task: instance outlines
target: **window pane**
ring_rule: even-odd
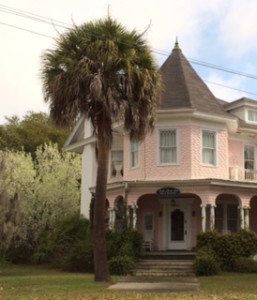
[[[131,167],[135,167],[138,166],[138,157],[139,153],[138,148],[139,150],[139,146],[138,142],[131,142],[130,153],[130,159]]]
[[[248,110],[248,121],[255,122],[257,122],[257,111]]]
[[[177,155],[176,138],[176,130],[161,130],[160,133],[160,153],[160,163],[176,163],[177,159]]]
[[[254,170],[255,168],[255,156],[254,152],[255,152],[254,146],[249,145],[245,145],[244,150],[244,164],[245,170]],[[252,178],[251,177],[252,176],[250,173],[250,177],[248,176],[249,174],[246,174],[246,179],[254,179]]]
[[[215,140],[216,134],[215,132],[205,131],[203,131],[202,136],[202,159],[203,163],[208,164],[215,165],[216,161],[216,154],[215,147],[216,149],[216,144]]]
[[[228,204],[227,207],[227,227],[228,231],[233,232],[237,232],[238,226],[238,208],[236,204]]]
[[[152,230],[153,228],[153,216],[151,215],[145,215],[145,230]]]
[[[219,232],[223,232],[224,228],[223,227],[223,205],[221,204],[217,204],[216,208],[215,209],[215,229]]]
[[[119,151],[112,151],[112,162],[123,161],[123,151],[117,150]]]

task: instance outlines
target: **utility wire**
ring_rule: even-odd
[[[10,7],[11,6],[1,5],[0,3],[0,11],[11,14],[21,17],[27,18],[32,20],[35,21],[41,22],[50,25],[60,27],[66,29],[71,29],[73,25],[55,19],[51,19],[47,17],[22,10]],[[205,67],[218,70],[220,71],[229,73],[257,80],[257,76],[255,75],[249,74],[231,69],[219,66],[205,62],[192,58],[187,58],[190,63],[198,65]],[[170,53],[166,51],[158,49],[151,47],[153,53],[167,57],[171,54]],[[11,26],[13,25],[8,25]],[[31,32],[34,33],[36,32]]]
[[[46,22],[47,23],[52,24],[52,22],[58,23],[58,26],[66,28],[68,28],[72,25],[64,22],[54,19],[33,13],[23,10],[0,4],[0,10],[3,12],[11,14],[16,15],[27,18],[32,18],[37,21],[41,21],[45,20]]]
[[[234,90],[245,93],[252,95],[257,96],[257,94],[252,92],[250,92],[243,90],[235,88],[219,83],[213,82],[208,80],[204,80],[205,82],[211,84],[220,86],[226,88]]]
[[[70,24],[57,20],[46,17],[26,11],[14,8],[4,5],[0,5],[0,11],[11,14],[21,17],[44,23],[49,25],[56,26],[67,29],[72,29],[71,24]],[[187,58],[190,63],[198,65],[205,67],[233,74],[257,80],[257,76],[250,74],[245,73],[231,69],[211,64],[198,60],[191,58]],[[0,24],[31,33],[41,36],[49,38],[54,39],[54,37],[34,31],[17,26],[8,23],[0,22]],[[257,94],[250,92],[245,91],[235,88],[231,87],[221,84],[205,80],[205,82],[212,84],[218,85],[223,87],[235,90],[249,94],[257,96]],[[153,53],[167,57],[171,54],[166,51],[154,48],[152,48]]]
[[[41,36],[53,39],[53,37],[48,35],[39,33],[28,29],[22,28],[21,27],[10,24],[4,22],[0,22],[0,24],[6,26],[10,27],[24,31],[35,34]]]

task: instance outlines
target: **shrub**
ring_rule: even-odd
[[[197,253],[194,263],[194,270],[197,276],[206,276],[215,275],[219,273],[220,269],[219,264],[216,258],[214,253],[210,250],[206,249],[202,248],[204,249],[199,250]]]
[[[110,259],[115,256],[128,256],[134,258],[132,259],[136,259],[141,256],[142,246],[142,238],[141,234],[136,231],[130,230],[126,230],[125,232],[119,233],[109,231],[107,235],[107,250],[109,259]]]
[[[237,258],[234,262],[233,271],[243,273],[257,273],[257,262],[252,259],[253,258],[247,257],[239,257],[241,258]]]
[[[63,219],[52,232],[45,232],[41,237],[40,244],[38,247],[36,252],[33,257],[33,263],[42,263],[47,262],[52,264],[56,267],[66,270],[73,271],[93,272],[93,251],[91,233],[89,229],[89,221],[77,214],[76,215]]]
[[[215,232],[208,232],[202,233],[198,235],[197,247],[199,248],[206,247],[212,250],[220,263],[221,268],[228,271],[233,270],[235,260],[240,257],[247,257],[257,252],[257,236],[255,233],[243,230],[237,233],[222,234]]]
[[[73,245],[68,253],[64,257],[63,266],[62,264],[62,269],[69,271],[84,272],[90,273],[94,271],[93,250],[92,241],[90,236],[87,237],[87,238],[81,241],[80,240],[76,241],[74,245]]]
[[[34,247],[26,243],[19,243],[21,242],[16,243],[12,242],[14,243],[11,243],[6,254],[6,257],[7,261],[14,263],[28,263],[30,262],[33,255],[34,249],[35,251]]]
[[[114,257],[109,261],[110,273],[113,275],[124,275],[131,274],[135,264],[133,258],[130,257],[126,255],[122,256],[118,256]]]

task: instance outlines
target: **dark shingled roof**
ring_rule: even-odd
[[[189,108],[195,109],[198,111],[218,115],[225,117],[230,117],[223,107],[223,105],[216,99],[207,86],[194,70],[184,55],[176,42],[175,46],[171,54],[163,64],[160,69],[162,77],[164,89],[162,93],[162,97],[160,107],[160,109],[166,109]]]

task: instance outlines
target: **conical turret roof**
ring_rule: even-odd
[[[160,69],[162,75],[163,85],[164,86],[161,100],[160,109],[167,109],[190,108],[194,109],[198,111],[218,115],[223,115],[224,117],[228,117],[228,115],[224,109],[203,81],[195,71],[183,54],[177,42],[176,42],[171,54],[163,64]]]

